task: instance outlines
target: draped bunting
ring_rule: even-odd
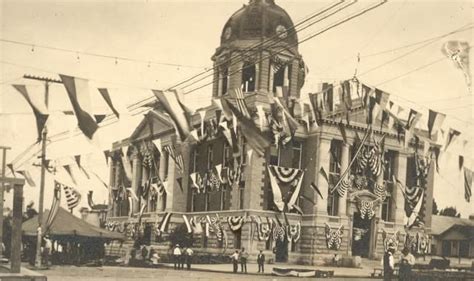
[[[417,249],[416,253],[422,255],[424,255],[429,254],[430,242],[430,238],[428,234],[417,232],[416,235],[416,241]]]
[[[412,209],[410,214],[408,216],[407,214],[406,223],[407,227],[409,228],[415,225],[416,224],[422,224],[420,213],[422,208],[421,208],[423,203],[424,197],[424,192],[421,188],[421,192],[415,206]]]
[[[300,239],[301,235],[301,223],[299,222],[295,225],[287,225],[287,240],[295,243]]]
[[[386,192],[385,185],[383,184],[374,183],[374,193],[377,197],[381,199],[381,201],[385,201],[387,195]]]
[[[66,201],[68,209],[72,210],[73,209],[78,206],[81,200],[81,195],[77,190],[72,187],[64,185],[62,185],[63,189],[64,189]]]
[[[364,218],[371,219],[375,214],[375,203],[377,203],[378,199],[370,201],[366,200],[359,199],[358,202],[358,206],[360,214],[360,216],[363,220]]]
[[[327,248],[330,249],[339,250],[342,243],[342,238],[344,226],[342,225],[337,229],[333,230],[326,222],[325,224],[325,232]]]
[[[382,233],[383,244],[386,252],[389,248],[389,245],[394,245],[395,249],[398,249],[399,240],[398,236],[399,232],[398,230],[393,233],[393,234],[389,236],[389,234],[383,228]]]
[[[283,241],[285,238],[285,226],[281,225],[275,225],[273,228],[273,240],[276,241],[278,240]]]
[[[172,216],[172,213],[166,212],[163,217],[160,223],[158,223],[158,219],[155,223],[155,229],[154,227],[155,235],[158,236],[158,237],[162,235],[162,233],[167,232],[171,216]]]
[[[263,241],[268,241],[272,233],[273,223],[273,221],[267,217],[267,219],[266,217],[267,222],[266,224],[262,223],[261,217],[260,216],[256,216],[255,215],[254,220],[257,225],[258,240]]]
[[[337,188],[336,190],[339,196],[339,197],[343,198],[346,193],[348,189],[352,187],[352,183],[354,179],[354,176],[352,175],[347,176],[347,174],[345,178]]]
[[[228,224],[231,231],[235,232],[240,230],[245,222],[245,217],[241,216],[229,216],[227,219]]]
[[[273,173],[278,180],[283,183],[290,183],[294,181],[298,178],[301,177],[304,172],[303,171],[299,169],[289,168],[271,165],[269,165],[269,168]]]

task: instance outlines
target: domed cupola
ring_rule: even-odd
[[[298,52],[298,39],[293,22],[287,12],[276,4],[273,0],[250,0],[248,5],[244,5],[230,17],[224,26],[221,36],[221,43],[212,58],[214,64],[213,97],[221,97],[240,89],[245,95],[254,94],[267,96],[270,91],[276,95],[281,94],[292,97],[298,98],[300,90],[304,83],[306,68],[301,56]]]
[[[297,34],[290,31],[293,27],[293,23],[287,12],[280,7],[272,0],[250,0],[249,5],[245,5],[231,16],[224,26],[221,37],[221,45],[230,43],[236,40],[259,40],[267,38],[275,38],[275,41],[282,41],[297,48]]]

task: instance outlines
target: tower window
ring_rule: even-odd
[[[290,65],[274,64],[273,66],[272,64],[273,77],[272,81],[273,81],[272,89],[273,93],[277,93],[276,92],[277,87],[282,87],[286,86],[287,87],[289,86],[290,76],[290,72],[291,70]]]
[[[242,90],[245,92],[250,92],[255,91],[256,79],[256,68],[255,64],[245,63],[242,69]]]
[[[228,91],[229,72],[229,70],[228,68],[224,68],[220,73],[221,86],[220,84],[221,95],[226,95]]]

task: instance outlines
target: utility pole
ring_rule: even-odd
[[[0,258],[4,257],[3,256],[3,250],[1,246],[1,244],[3,241],[3,225],[4,217],[3,219],[4,205],[4,191],[5,183],[3,179],[5,179],[6,171],[6,159],[7,150],[11,149],[10,147],[0,146],[0,150],[4,151],[3,152],[2,163],[2,180],[0,180]]]
[[[43,229],[42,225],[43,215],[44,191],[45,185],[46,159],[46,147],[47,135],[48,131],[45,123],[42,133],[41,140],[42,144],[41,157],[41,172],[40,187],[38,209],[38,225],[36,250],[35,267],[40,268],[42,267],[41,254],[41,246],[43,234]],[[40,77],[25,74],[22,78],[45,82],[45,102],[46,108],[48,108],[49,100],[49,83],[62,83],[62,81],[60,80],[50,78]]]

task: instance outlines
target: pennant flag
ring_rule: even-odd
[[[379,106],[379,113],[384,111],[386,108],[387,104],[389,100],[389,93],[384,92],[378,89],[375,89],[375,100]],[[376,118],[380,115],[376,116],[374,117]]]
[[[170,91],[152,90],[157,99],[161,102],[166,112],[171,118],[177,129],[181,141],[183,141],[187,138],[190,133],[192,127],[189,122],[189,118],[191,111],[180,101],[179,94],[174,90]]]
[[[319,198],[324,199],[320,190],[317,185],[313,182],[309,185],[313,188],[313,190],[317,192],[317,194],[321,197]]]
[[[136,194],[132,188],[126,188],[126,189],[129,193],[129,197],[133,199],[138,202],[139,200],[139,199]]]
[[[132,180],[132,165],[128,157],[127,152],[127,147],[122,147],[121,150],[122,154],[121,155],[122,164],[125,174],[125,175],[129,182],[130,181]]]
[[[380,106],[377,102],[375,97],[371,96],[369,96],[369,100],[368,101],[369,103],[368,107],[367,124],[371,125],[374,121],[377,116],[379,115],[380,111]]]
[[[12,85],[26,100],[31,107],[35,116],[37,128],[37,135],[38,133],[37,142],[39,142],[42,137],[41,135],[44,128],[49,115],[47,108],[44,101],[40,101],[37,97],[30,96],[27,90],[25,85]]]
[[[98,126],[96,122],[93,117],[92,108],[88,86],[88,80],[82,79],[75,77],[59,74],[60,77],[66,89],[76,117],[78,121],[78,126],[83,133],[90,139],[92,139],[94,134],[97,130]]]
[[[342,121],[338,123],[338,127],[339,129],[344,142],[345,144],[349,143],[347,141],[347,137],[346,133],[345,126]]]
[[[222,164],[219,164],[214,167],[215,173],[220,182],[222,183],[223,181],[221,174],[222,174]]]
[[[464,156],[460,155],[459,156],[459,161],[458,159],[459,166],[459,170],[463,170],[462,169],[464,165]]]
[[[78,206],[80,202],[81,198],[81,194],[75,189],[71,187],[64,185],[63,184],[63,188],[65,193],[66,202],[69,210],[70,209],[71,210]]]
[[[182,177],[177,178],[176,180],[181,191],[182,192],[184,192],[182,184]]]
[[[323,93],[323,101],[324,107],[326,111],[333,111],[334,109],[334,104],[333,85],[331,84],[323,83],[322,91]]]
[[[232,137],[231,132],[226,121],[224,121],[219,124],[219,125],[222,129],[222,132],[225,137],[227,141],[228,145],[232,147],[233,145]]]
[[[349,113],[352,108],[351,88],[351,85],[349,80],[347,80],[341,83],[340,92],[340,100],[343,110],[346,114],[346,118],[348,125],[350,122]]]
[[[284,209],[285,204],[282,197],[281,191],[276,179],[271,170],[269,166],[268,168],[268,171],[270,179],[272,193],[273,195],[273,199],[274,203],[279,211],[283,211]]]
[[[405,124],[405,129],[411,132],[415,129],[416,125],[420,119],[422,114],[412,109],[410,109],[410,110],[406,125]]]
[[[248,110],[247,104],[246,104],[244,96],[241,88],[240,87],[235,89],[234,90],[234,96],[233,96],[236,101],[239,112],[245,117],[248,118],[250,118],[250,114]]]
[[[468,169],[469,168],[464,167],[464,178],[465,196],[465,200],[470,203],[470,199],[472,195],[472,170]]]
[[[439,156],[441,151],[440,148],[435,146],[434,148],[433,146],[433,150],[435,157],[436,170],[439,174]]]
[[[369,102],[370,96],[372,92],[372,88],[366,85],[362,84],[361,85],[361,98],[362,104],[364,108],[368,108],[369,104]]]
[[[329,179],[327,174],[323,167],[321,167],[319,172],[328,183],[329,185]]]
[[[441,50],[444,55],[449,58],[454,62],[455,67],[459,69],[463,72],[465,79],[469,92],[471,91],[471,76],[469,62],[469,53],[470,47],[468,42],[464,41],[457,41],[449,41],[444,44]]]
[[[61,194],[61,184],[55,180],[54,185],[54,191],[52,203],[46,222],[44,230],[44,234],[46,234],[50,228],[56,216],[60,206]]]
[[[314,205],[316,204],[313,200],[303,194],[302,194],[298,197],[305,200],[306,200]]]
[[[435,135],[441,127],[446,117],[446,115],[432,110],[430,108],[429,112],[428,125],[429,138],[431,139],[433,135]]]
[[[201,121],[201,134],[203,137],[204,133],[204,124],[205,120],[206,110],[199,110],[198,113],[200,115]]]
[[[169,222],[172,215],[172,213],[167,213],[169,212],[165,213],[159,226],[160,233],[163,233],[167,231],[168,229]]]
[[[238,120],[242,129],[242,133],[245,137],[248,143],[261,158],[264,154],[266,149],[271,145],[271,141],[268,137],[261,133],[252,120],[246,117],[230,103],[226,101],[228,105],[232,112]]]
[[[30,187],[35,187],[36,185],[29,171],[27,170],[23,170],[19,171],[16,171],[20,174],[23,175],[25,179]]]
[[[189,234],[193,232],[191,231],[193,231],[189,220],[188,221],[188,217],[184,214],[183,213],[182,217],[187,229],[187,231]]]
[[[317,126],[319,126],[321,125],[322,115],[321,106],[318,100],[319,95],[316,93],[312,94],[309,94],[311,114],[312,114],[312,119],[314,120],[314,124]]]
[[[301,174],[294,190],[289,200],[288,201],[288,205],[290,209],[290,210],[294,208],[296,204],[297,199],[298,199],[301,187],[302,182],[304,175],[304,171],[302,171],[302,174]]]
[[[259,125],[261,130],[263,130],[264,126],[265,114],[263,108],[263,106],[261,105],[257,105],[256,108],[257,109],[257,113],[259,120]]]
[[[105,101],[116,117],[119,118],[120,116],[119,112],[116,109],[113,104],[110,96],[108,92],[108,89],[104,88],[99,88],[98,90]]]
[[[450,128],[448,134],[447,141],[445,146],[444,151],[446,151],[449,145],[455,141],[461,133],[461,132],[458,131],[454,129]]]

